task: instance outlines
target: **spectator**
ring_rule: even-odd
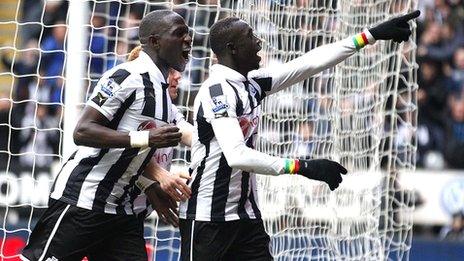
[[[455,242],[458,241],[464,241],[464,215],[462,211],[456,211],[452,216],[452,220],[450,225],[443,227],[442,231],[440,232],[440,236],[442,240],[446,240]]]
[[[464,45],[464,35],[462,31],[462,25],[457,28],[459,29],[454,28],[450,23],[446,23],[441,26],[434,24],[427,33],[425,37],[425,43],[430,43],[420,47],[419,56],[425,56],[433,60],[442,62],[446,62],[450,61],[452,57],[455,50],[460,46]],[[440,30],[439,32],[436,30]]]
[[[457,91],[461,90],[464,84],[464,47],[461,47],[455,51],[453,59],[454,61],[454,68],[451,73],[451,77],[452,79],[457,85],[459,89]]]
[[[464,168],[464,106],[464,98],[461,92],[450,97],[449,106],[450,104],[451,117],[448,122],[447,131],[447,135],[446,142],[447,140],[446,156],[448,163],[449,168],[457,168],[461,169]]]
[[[31,97],[29,87],[31,84],[36,82],[37,77],[36,75],[38,70],[37,66],[38,62],[39,51],[37,50],[38,44],[36,40],[33,39],[28,41],[25,47],[26,49],[21,51],[19,56],[18,54],[14,60],[9,60],[6,56],[2,56],[1,59],[3,65],[16,75],[21,76],[16,78],[13,94],[14,96],[14,101],[17,102],[25,101]],[[24,115],[25,103],[19,103],[14,105],[14,110],[17,111],[19,117],[23,118]]]
[[[0,170],[4,170],[8,165],[10,168],[15,167],[15,162],[16,158],[11,157],[11,153],[17,153],[18,136],[18,132],[10,127],[13,125],[19,125],[19,123],[16,123],[19,117],[15,117],[14,111],[10,111],[11,105],[11,101],[9,97],[8,93],[0,90]]]
[[[24,128],[21,133],[20,139],[21,147],[20,153],[23,154],[20,159],[20,162],[23,167],[31,168],[33,166],[40,168],[45,168],[51,165],[51,163],[58,157],[58,147],[60,139],[59,124],[59,120],[49,114],[47,105],[36,104],[36,107],[29,103],[30,107],[31,113],[23,119],[23,124]],[[36,113],[32,112],[36,108]],[[52,156],[53,153],[57,156]]]
[[[44,73],[40,75],[45,77],[41,83],[49,88],[51,94],[49,102],[53,102],[58,103],[62,102],[61,96],[62,90],[62,86],[64,74],[64,66],[65,52],[64,50],[65,38],[67,30],[66,26],[64,25],[65,21],[60,21],[57,26],[53,27],[52,33],[53,34],[43,40],[41,48],[43,49],[42,58],[40,65],[40,71]]]

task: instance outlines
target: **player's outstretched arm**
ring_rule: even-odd
[[[291,174],[298,174],[311,179],[322,181],[328,184],[329,188],[332,190],[336,189],[342,181],[342,174],[346,174],[347,170],[338,163],[327,159],[307,160],[299,160],[285,159],[271,156],[252,149],[246,146],[240,126],[236,118],[226,117],[211,120],[212,127],[215,135],[228,163],[230,167],[256,173],[268,175]]]
[[[102,113],[90,106],[85,106],[83,113],[77,124],[73,134],[74,142],[78,145],[101,148],[119,148],[142,147],[155,147],[159,148],[176,146],[179,142],[182,135],[177,127],[168,125],[154,129],[138,132],[140,134],[135,141],[127,132],[117,131],[107,127],[109,123],[109,121]]]
[[[329,44],[318,47],[297,58],[282,65],[256,70],[249,73],[249,78],[255,79],[258,83],[263,82],[270,83],[270,86],[262,86],[267,95],[274,93],[308,78],[343,61],[354,54],[368,44],[373,44],[378,40],[392,40],[397,43],[409,40],[411,32],[409,21],[416,18],[421,14],[418,10],[411,13],[391,19],[351,37]],[[270,79],[272,80],[262,81],[258,79]]]

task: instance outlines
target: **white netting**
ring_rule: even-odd
[[[340,259],[353,260],[406,259],[410,248],[412,221],[412,195],[399,187],[395,179],[405,170],[414,170],[416,102],[415,46],[413,42],[403,45],[382,42],[363,50],[343,63],[265,100],[257,148],[268,153],[287,157],[314,158],[326,157],[341,161],[351,172],[337,192],[330,192],[326,186],[296,177],[260,178],[260,202],[267,230],[271,237],[272,253],[278,260],[325,260]],[[64,88],[79,88],[79,83],[66,83],[64,65],[69,55],[66,45],[69,18],[68,1],[5,0],[0,3],[1,55],[4,64],[0,72],[0,198],[2,216],[0,259],[17,258],[19,253],[12,248],[16,238],[27,239],[39,215],[45,207],[53,173],[52,162],[63,161],[62,147],[71,142],[63,137]],[[209,28],[216,20],[233,13],[248,21],[263,40],[263,63],[274,64],[290,60],[315,47],[341,39],[394,15],[414,9],[416,2],[405,0],[255,0],[226,1],[210,0],[186,1],[84,1],[89,15],[84,25],[86,32],[85,70],[82,89],[86,96],[73,101],[82,105],[100,76],[104,71],[125,60],[127,53],[138,44],[136,39],[138,22],[145,12],[162,8],[173,8],[186,19],[193,37],[192,59],[183,76],[179,98],[174,102],[191,116],[192,101],[200,84],[207,78],[212,56],[207,43]],[[152,258],[159,260],[174,260],[178,258],[180,238],[177,231],[152,217],[146,224],[146,236]],[[174,162],[185,164],[189,156],[188,149],[177,148]]]

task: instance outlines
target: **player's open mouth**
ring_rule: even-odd
[[[186,50],[183,50],[182,52],[182,56],[187,62],[189,59],[190,49]]]

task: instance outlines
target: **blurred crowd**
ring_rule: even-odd
[[[419,110],[417,140],[418,149],[417,154],[417,166],[429,169],[439,169],[443,168],[464,169],[464,63],[464,0],[425,0],[419,2],[423,14],[418,22],[417,40],[418,44],[417,59],[419,65],[418,78],[419,89],[417,99]]]

